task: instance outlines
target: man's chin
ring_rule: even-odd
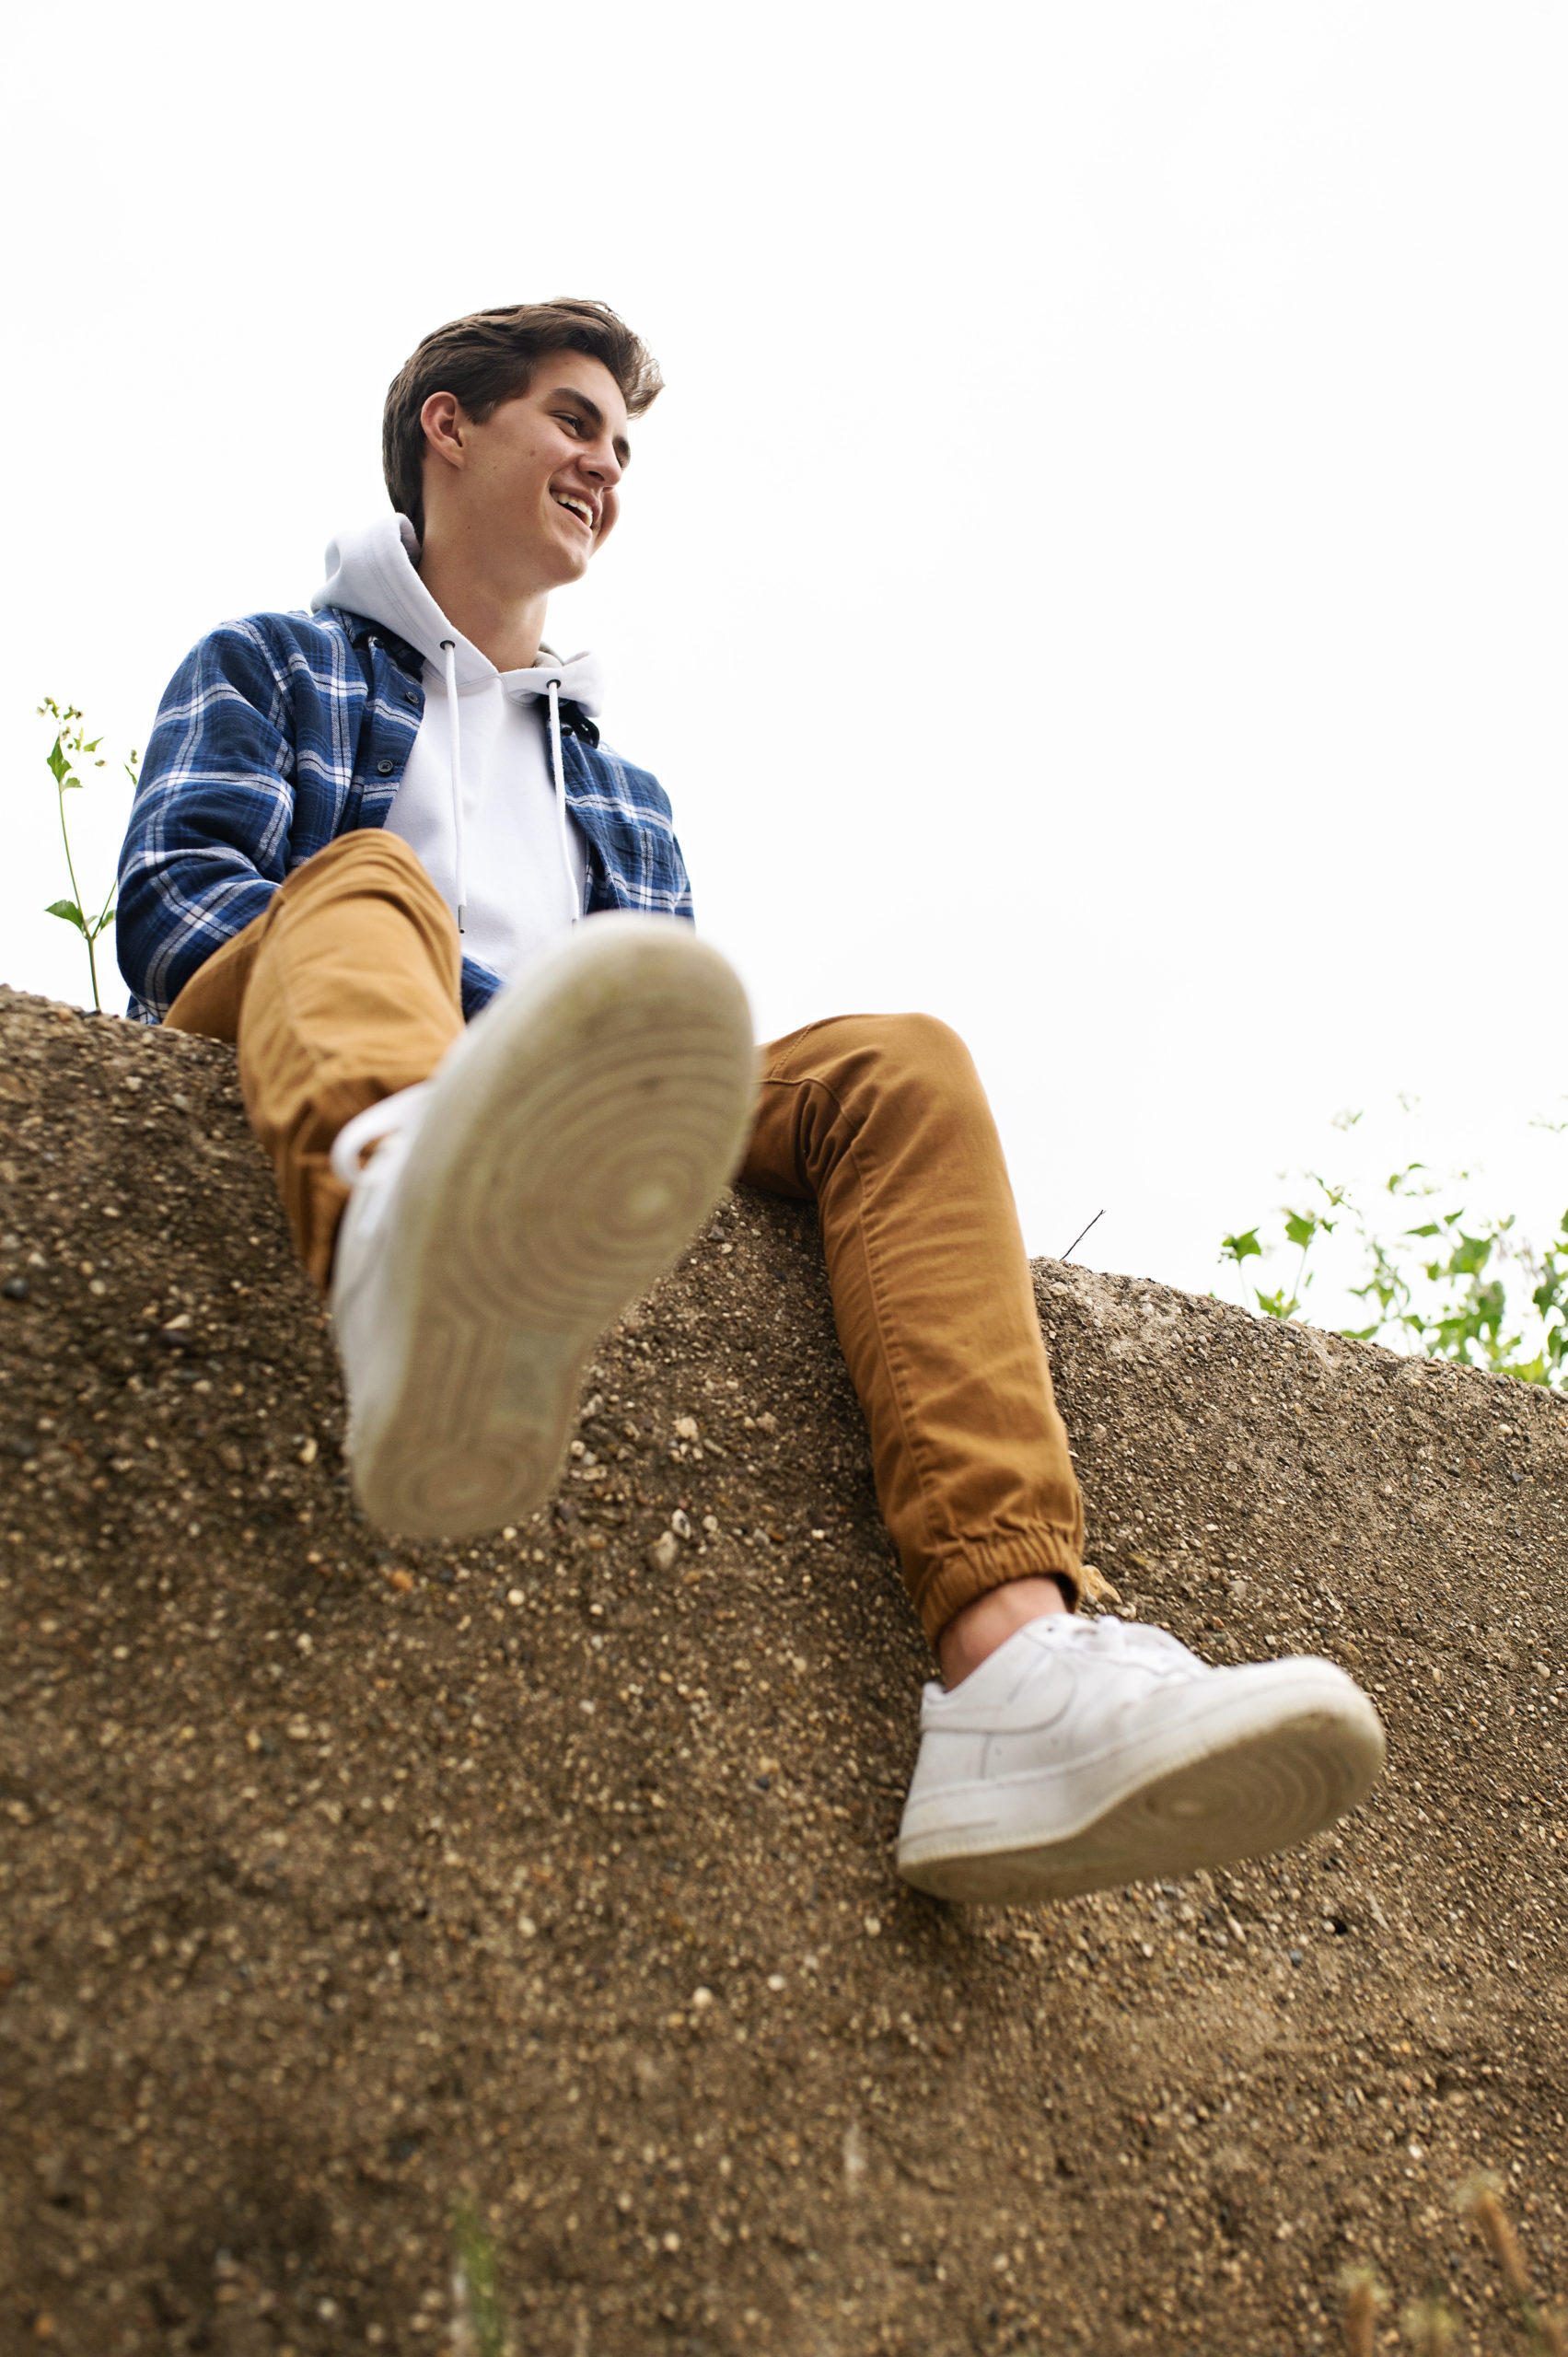
[[[586,540],[580,543],[557,544],[556,558],[560,572],[559,586],[580,578],[587,572],[595,543]]]
[[[557,544],[541,552],[536,564],[529,568],[533,583],[544,594],[549,595],[583,578],[587,572],[590,551],[564,552]]]

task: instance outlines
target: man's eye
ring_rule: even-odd
[[[575,413],[568,412],[559,412],[557,420],[580,435],[585,431],[584,423],[581,417]]]

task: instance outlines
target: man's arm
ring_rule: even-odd
[[[163,698],[145,761],[121,856],[116,928],[120,968],[145,1018],[161,1021],[186,981],[215,950],[263,911],[287,870],[297,764],[289,670],[257,622],[226,623],[199,643],[180,666]]]
[[[377,696],[346,631],[279,615],[220,625],[192,651],[166,691],[150,740],[121,857],[117,942],[121,968],[143,1019],[160,1021],[202,963],[264,911],[286,875],[348,827],[383,823],[416,728],[399,698],[391,709],[397,726],[360,747],[367,703],[385,717],[386,698]],[[501,986],[500,978],[482,961],[465,956],[460,981],[464,1017],[471,1019]]]

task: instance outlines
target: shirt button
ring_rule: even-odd
[[[377,762],[377,773],[384,777],[391,774],[394,765],[390,760],[383,760]]]
[[[404,691],[404,700],[406,703],[412,706],[417,705],[421,700],[417,691],[410,690]]]

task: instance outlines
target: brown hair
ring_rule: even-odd
[[[662,389],[663,379],[650,351],[613,311],[598,302],[566,298],[546,303],[510,306],[477,312],[449,322],[424,337],[389,387],[383,416],[383,465],[386,483],[394,509],[407,516],[424,538],[423,465],[426,442],[420,416],[424,402],[434,391],[452,392],[473,421],[485,424],[501,402],[527,392],[536,363],[551,353],[572,349],[598,359],[614,378],[631,416],[643,415]]]

